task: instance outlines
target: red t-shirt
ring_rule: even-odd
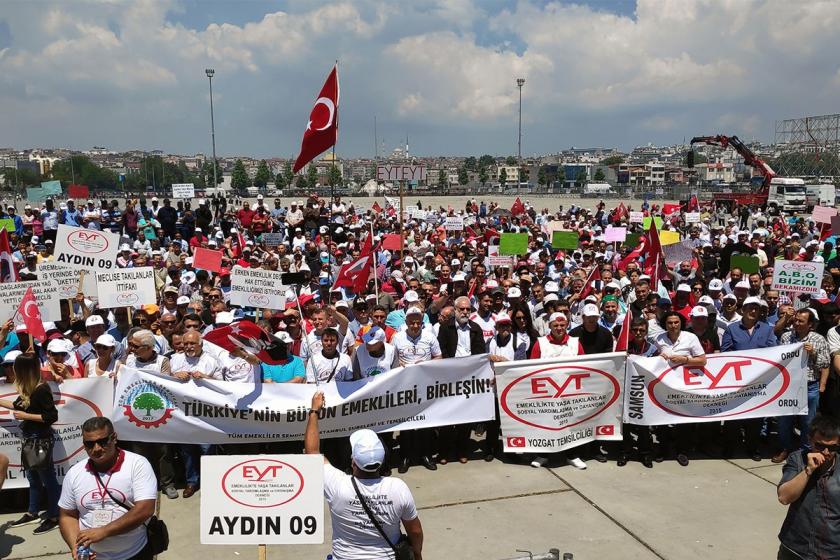
[[[253,218],[256,213],[254,210],[242,208],[237,213],[237,217],[241,225],[246,228],[250,227],[253,220]]]

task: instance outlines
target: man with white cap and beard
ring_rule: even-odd
[[[422,560],[423,532],[413,497],[407,485],[400,479],[380,476],[379,471],[385,460],[385,448],[373,430],[364,429],[355,431],[350,437],[352,464],[352,475],[348,475],[332,466],[324,457],[324,492],[330,511],[333,535],[332,554],[335,560],[370,560],[396,557],[396,548],[408,546],[413,551],[415,560]],[[305,435],[304,446],[306,454],[320,454],[318,419],[325,404],[324,394],[319,391],[313,395]],[[400,523],[405,527],[407,536],[401,535]]]

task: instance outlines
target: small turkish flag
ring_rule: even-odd
[[[204,336],[204,340],[221,347],[229,352],[241,349],[255,355],[264,363],[272,365],[283,364],[288,356],[278,347],[281,343],[264,331],[261,327],[250,321],[239,321],[239,322],[213,329]]]
[[[615,431],[615,427],[612,425],[602,425],[596,427],[596,436],[599,435],[606,436],[610,436],[614,435]]]
[[[512,448],[515,447],[526,447],[526,442],[525,437],[518,436],[520,437],[507,437],[507,446]]]
[[[337,73],[337,66],[334,66],[322,88],[320,93],[311,111],[306,129],[303,136],[300,154],[296,160],[293,169],[295,174],[304,166],[336,143],[338,129],[339,83]]]
[[[44,342],[46,338],[46,334],[38,305],[33,292],[32,287],[29,287],[26,292],[21,302],[17,312],[26,328],[26,332],[39,341]]]

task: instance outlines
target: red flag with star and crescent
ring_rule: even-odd
[[[40,312],[32,287],[29,287],[21,301],[17,313],[26,328],[26,332],[36,339],[43,343],[46,339],[46,334]]]
[[[629,309],[626,313],[616,342],[615,351],[617,352],[628,351],[630,336],[631,332],[632,314]]]
[[[15,282],[19,281],[18,271],[14,264],[11,246],[9,239],[7,230],[3,227],[0,231],[0,282]]]
[[[645,247],[646,254],[644,264],[644,271],[651,277],[651,287],[655,292],[658,288],[660,280],[668,278],[668,272],[663,253],[658,231],[655,224],[655,220],[651,220],[646,242]]]
[[[343,265],[339,270],[332,289],[339,287],[351,287],[356,294],[361,293],[367,285],[373,265],[372,260],[372,241],[369,235],[365,241],[358,258],[351,262]]]
[[[336,64],[327,78],[311,111],[306,129],[303,136],[300,153],[294,164],[293,173],[297,173],[304,166],[336,143],[338,131],[339,84]]]
[[[255,355],[264,363],[273,365],[282,364],[286,359],[282,352],[278,353],[278,341],[253,322],[245,320],[213,329],[204,336],[204,340],[220,347],[230,352],[240,349]]]

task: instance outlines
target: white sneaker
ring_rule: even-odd
[[[567,463],[572,466],[580,470],[585,470],[587,467],[586,463],[578,457],[567,458]]]
[[[544,467],[547,463],[547,458],[545,457],[539,456],[534,459],[530,464],[531,466],[535,468],[539,468]]]

